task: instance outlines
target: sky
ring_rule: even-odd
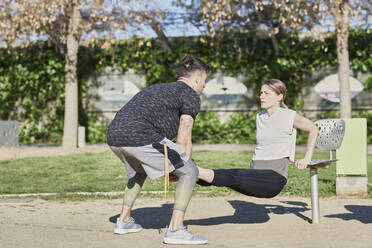
[[[187,36],[200,35],[200,33],[193,25],[189,24],[184,24],[179,23],[172,26],[170,26],[164,27],[164,32],[167,37]],[[154,0],[159,6],[162,10],[168,10],[169,12],[176,13],[181,13],[185,10],[183,10],[174,6],[172,6],[172,0]],[[132,29],[124,35],[127,36],[125,37],[131,36],[134,34],[138,36],[145,36],[156,37],[155,33],[151,28],[147,26],[146,28],[146,26],[140,31],[136,31]]]
[[[187,23],[183,23],[180,19],[179,23],[175,24],[171,26],[169,25],[164,27],[164,32],[167,37],[191,36],[201,35],[200,31],[192,25]],[[144,37],[155,37],[157,36],[153,30],[146,24],[140,31],[135,28],[129,28],[126,32],[115,35],[118,39],[130,37],[134,35]],[[180,13],[184,14],[185,10],[175,6],[171,3],[177,0],[154,0],[162,10],[168,11],[172,13]],[[332,24],[330,30],[334,29]],[[37,38],[40,39],[40,37]],[[138,7],[138,2],[137,5]],[[323,25],[326,26],[328,25]]]
[[[189,24],[185,24],[181,23],[176,25],[164,27],[164,32],[167,37],[187,36],[191,36],[200,35],[200,33],[193,25]],[[119,39],[126,38],[130,37],[134,35],[144,37],[157,37],[156,33],[150,27],[145,25],[139,32],[136,28],[130,28],[125,32],[114,35]],[[173,13],[179,13],[183,11],[183,10],[172,5],[172,0],[154,0],[162,10],[167,10]],[[40,40],[44,40],[48,38],[45,36],[41,37],[37,37],[31,36],[31,41]],[[0,40],[0,47],[6,44]],[[90,35],[83,35],[83,40]],[[19,42],[23,42],[23,39],[19,38]]]
[[[166,36],[168,37],[181,36],[190,36],[201,35],[200,31],[196,29],[193,25],[189,24],[180,24],[170,27],[164,27],[164,31]],[[180,13],[184,12],[184,10],[180,8],[178,8],[172,5],[172,2],[177,0],[153,0],[164,10],[168,10],[171,12],[176,13]],[[334,31],[334,25],[327,20],[324,20],[322,25],[317,28],[320,29],[324,31]],[[135,34],[138,35],[142,35],[154,37],[157,35],[155,34],[149,27],[144,29],[140,32]],[[354,27],[357,26],[354,21],[352,19],[350,25]],[[368,21],[369,25],[371,25],[372,19]]]

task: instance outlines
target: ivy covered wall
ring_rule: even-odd
[[[100,123],[98,115],[89,112],[90,100],[87,89],[86,80],[93,73],[102,72],[109,67],[122,72],[132,69],[145,75],[147,85],[176,80],[176,65],[185,54],[195,54],[211,64],[214,71],[222,71],[226,75],[244,74],[247,79],[243,83],[250,86],[258,93],[261,81],[266,78],[279,78],[286,83],[288,89],[287,104],[290,108],[301,111],[303,103],[301,92],[307,77],[320,68],[328,66],[337,66],[337,60],[334,34],[324,42],[318,42],[307,39],[302,40],[286,37],[279,37],[279,56],[275,56],[270,40],[264,40],[254,45],[252,37],[246,34],[237,33],[226,35],[222,40],[212,43],[208,37],[181,37],[173,39],[171,50],[165,53],[156,39],[148,39],[135,37],[128,40],[113,42],[100,41],[89,47],[80,47],[78,68],[79,86],[79,124],[87,127],[87,141],[91,143],[105,142],[107,123]],[[60,143],[62,138],[64,106],[64,56],[54,47],[47,42],[33,44],[27,48],[0,49],[0,120],[18,120],[20,124],[20,143]],[[254,113],[234,113],[227,123],[220,123],[215,113],[205,112],[199,115],[193,132],[194,142],[225,143],[255,143]],[[365,30],[350,30],[349,46],[351,70],[371,74],[372,70],[372,33]],[[372,114],[365,110],[354,112],[355,116],[368,118],[368,127],[369,143],[372,143]],[[366,90],[372,90],[372,75],[364,83]],[[337,116],[338,112],[325,112],[319,117]],[[303,142],[300,134],[298,141]]]

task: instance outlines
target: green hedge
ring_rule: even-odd
[[[257,112],[245,113],[236,112],[231,115],[227,123],[221,123],[216,112],[210,111],[205,112],[201,112],[197,117],[194,125],[193,132],[193,142],[198,143],[222,144],[225,143],[238,144],[255,143],[256,128],[255,127],[256,122],[255,120],[255,116]]]
[[[147,85],[174,80],[176,76],[175,69],[178,61],[186,54],[195,54],[210,63],[214,71],[222,71],[229,75],[244,74],[247,79],[244,83],[259,92],[260,82],[266,78],[279,78],[286,82],[288,89],[287,105],[296,110],[301,110],[303,103],[300,92],[307,76],[321,67],[338,65],[335,44],[335,36],[331,35],[324,43],[307,39],[301,40],[292,37],[278,36],[280,56],[275,57],[270,40],[263,40],[255,45],[250,34],[230,33],[218,42],[211,43],[210,37],[182,37],[173,39],[170,52],[166,53],[162,50],[158,40],[134,37],[130,39],[111,44],[111,48],[106,50],[100,49],[102,41],[97,41],[92,47],[80,47],[78,56],[79,102],[79,124],[87,127],[87,142],[92,143],[105,142],[107,123],[98,122],[98,116],[88,113],[91,98],[88,94],[86,82],[87,77],[93,73],[104,71],[108,66],[124,72],[131,68],[146,75]],[[60,143],[62,138],[64,107],[64,55],[59,53],[59,50],[48,42],[41,42],[24,49],[20,48],[0,49],[0,120],[18,120],[20,124],[20,143]],[[215,113],[203,112],[198,117],[194,131],[195,142],[221,143],[254,143],[254,114],[234,113],[228,122],[223,124],[219,122]],[[372,33],[365,30],[350,29],[349,46],[351,68],[355,71],[367,73],[372,72],[372,59],[370,53],[372,46]],[[371,141],[371,114],[364,110],[356,114],[368,118],[369,143]],[[370,91],[372,87],[372,76],[364,83]],[[303,138],[299,133],[299,142]],[[325,45],[329,50],[324,50]]]
[[[256,111],[248,113],[236,112],[232,114],[226,123],[222,123],[219,118],[217,113],[213,111],[202,111],[197,117],[194,125],[192,138],[194,143],[207,144],[253,144],[257,141],[255,140],[256,130],[256,125],[255,117],[257,113]],[[105,143],[106,141],[107,124],[98,125],[93,122],[90,122],[88,128],[88,140],[92,143]],[[366,118],[368,124],[372,124],[372,113],[365,110],[353,113],[353,118]],[[306,144],[307,140],[308,134],[299,130],[297,134],[296,144]],[[335,111],[331,111],[320,114],[319,119],[328,118],[339,118],[339,113]],[[372,130],[369,126],[367,132],[368,138],[368,143],[372,145]]]

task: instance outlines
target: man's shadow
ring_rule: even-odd
[[[365,224],[371,224],[372,222],[372,206],[349,205],[348,205],[344,206],[350,213],[327,215],[324,217],[333,218],[339,218],[345,220],[357,220]]]
[[[166,227],[169,223],[170,221],[173,208],[173,204],[169,203],[165,204],[161,204],[163,205],[160,207],[149,207],[136,209],[131,212],[131,216],[136,220],[136,223],[140,224],[143,228],[148,229],[158,229]],[[116,223],[116,219],[121,215],[119,214],[116,215],[109,218],[109,222]]]
[[[264,223],[270,220],[270,213],[282,215],[283,214],[293,214],[306,221],[311,223],[311,219],[301,213],[309,210],[306,203],[291,201],[282,201],[282,203],[294,206],[286,207],[281,205],[261,204],[257,204],[250,202],[235,200],[233,201],[228,201],[235,210],[234,215],[213,217],[202,219],[185,220],[185,225],[200,225],[204,226],[212,225],[216,225],[228,223],[247,224]],[[148,229],[157,229],[164,228],[169,223],[171,216],[173,204],[164,204],[160,207],[153,207],[137,209],[132,211],[132,217],[138,220],[137,222],[142,225],[143,228]],[[119,214],[109,218],[109,222],[116,223],[116,220],[119,216]]]

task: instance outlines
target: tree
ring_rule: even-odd
[[[297,13],[293,12],[288,8],[283,8],[274,1],[267,1],[267,4],[260,4],[256,1],[250,0],[241,1],[229,0],[203,1],[178,1],[178,5],[185,7],[190,15],[186,18],[198,27],[204,25],[206,33],[214,37],[225,34],[230,31],[237,30],[248,33],[249,32],[254,34],[254,45],[260,39],[271,39],[275,55],[278,56],[279,54],[278,42],[276,36],[283,25],[289,19],[301,21],[304,25],[313,26],[317,21],[312,14],[306,20]],[[312,4],[307,5],[302,2],[301,8],[308,13],[312,10]],[[254,52],[254,46],[252,52]]]
[[[279,29],[285,30],[300,31],[308,30],[314,35],[324,39],[321,35],[319,27],[323,26],[327,24],[335,29],[337,40],[337,56],[339,65],[338,69],[340,84],[340,112],[341,118],[351,118],[351,103],[349,77],[348,30],[351,18],[354,23],[362,24],[364,20],[367,24],[371,14],[371,4],[365,0],[316,0],[312,1],[298,0],[243,0],[239,1],[231,0],[213,0],[211,1],[199,0],[186,1],[178,0],[178,4],[192,10],[191,17],[196,21],[195,23],[205,25],[207,33],[213,36],[221,32],[228,32],[233,29],[254,30],[258,35],[261,30],[267,31],[267,35],[272,39],[274,49],[277,55],[278,53],[275,36],[279,31]]]
[[[125,31],[130,24],[135,22],[139,23],[148,15],[146,1],[128,0],[119,1],[99,0],[61,0],[57,1],[53,0],[1,0],[0,11],[0,17],[1,35],[7,41],[8,45],[18,45],[27,46],[34,39],[50,39],[58,46],[65,57],[65,106],[63,140],[63,148],[68,149],[75,149],[77,145],[78,109],[78,90],[77,67],[78,60],[77,56],[79,47],[83,36],[86,36],[85,41],[91,42],[98,37],[111,38],[116,34]],[[160,16],[159,12],[156,13]]]

